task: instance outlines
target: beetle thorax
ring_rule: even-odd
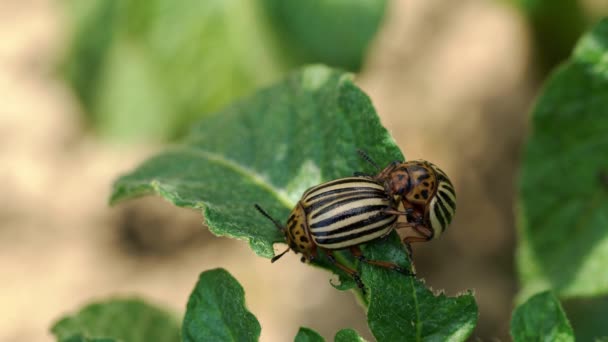
[[[315,247],[314,243],[311,238],[308,230],[305,212],[300,203],[298,203],[290,214],[285,231],[286,241],[290,248],[295,252],[304,254],[305,256],[309,256]]]
[[[435,194],[436,191],[437,181],[434,171],[425,163],[420,161],[408,162],[407,170],[410,178],[410,187],[405,195],[405,199],[414,205],[423,206],[427,205]]]

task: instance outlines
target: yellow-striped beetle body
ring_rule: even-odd
[[[313,187],[304,193],[300,203],[306,215],[309,230],[316,245],[328,249],[338,249],[345,248],[368,242],[375,239],[386,235],[391,232],[397,221],[397,216],[384,212],[393,208],[393,203],[390,198],[385,192],[383,186],[372,180],[360,177],[350,177],[336,180]]]
[[[373,178],[384,185],[386,192],[403,205],[404,209],[410,208],[414,213],[406,216],[408,223],[414,230],[416,234],[405,238],[405,242],[427,241],[438,237],[443,233],[454,217],[456,200],[454,187],[445,173],[431,162],[421,160],[404,162],[393,162]]]
[[[362,290],[363,286],[357,272],[335,260],[332,253],[333,250],[348,248],[360,261],[398,271],[410,275],[408,271],[393,263],[366,259],[362,254],[358,246],[363,243],[371,241],[387,235],[395,228],[399,214],[394,209],[397,204],[385,191],[385,187],[369,177],[347,177],[321,184],[307,190],[290,214],[286,225],[282,225],[270,216],[256,204],[257,209],[274,223],[285,235],[288,249],[273,258],[273,262],[290,250],[303,254],[302,261],[311,261],[316,258],[318,249],[323,250],[331,262],[353,277]]]

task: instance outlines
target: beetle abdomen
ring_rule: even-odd
[[[384,187],[372,180],[362,177],[348,177],[322,184],[312,188],[305,192],[301,201],[307,216],[311,235],[318,246],[329,249],[338,249],[353,246],[373,240],[389,233],[397,221],[397,215],[387,214],[383,211],[391,208],[391,201],[385,192]]]

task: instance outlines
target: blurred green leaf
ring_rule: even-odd
[[[533,129],[525,150],[520,178],[520,210],[518,268],[523,288],[520,297],[524,298],[543,289],[552,288],[560,297],[598,295],[608,292],[608,274],[605,270],[608,257],[608,57],[608,20],[604,20],[596,26],[594,30],[582,38],[570,60],[557,70],[548,81],[532,113],[532,123]]]
[[[72,19],[72,38],[63,64],[66,76],[88,112],[92,114],[94,124],[102,135],[126,140],[157,139],[173,138],[183,133],[192,121],[223,106],[232,100],[250,92],[260,85],[269,83],[283,73],[289,65],[284,59],[256,2],[247,0],[174,1],[166,0],[90,0],[88,6],[77,0],[65,0],[66,12]]]
[[[518,5],[529,20],[532,30],[537,56],[543,70],[547,72],[567,58],[576,41],[584,31],[588,25],[590,19],[585,14],[580,0],[510,0]]]
[[[365,338],[364,340],[355,330],[351,329],[341,329],[336,335],[334,341],[337,342],[365,342]]]
[[[512,317],[510,331],[514,342],[525,341],[562,341],[560,342],[574,341],[573,331],[558,300],[550,291],[546,291],[533,296],[524,303],[516,308]]]
[[[325,340],[323,337],[313,330],[308,328],[302,327],[301,327],[298,332],[294,340],[294,342],[324,342]]]
[[[287,49],[299,63],[322,63],[345,68],[354,71],[360,68],[369,45],[381,24],[387,4],[387,0],[309,0],[305,1],[293,0],[268,0],[262,1],[276,26],[276,31],[281,34],[282,42]]]
[[[569,299],[563,302],[563,307],[574,331],[576,341],[597,341],[604,340],[608,341],[608,326],[605,317],[608,317],[608,296],[584,298],[575,298]]]
[[[72,31],[63,66],[63,73],[92,119],[93,126],[102,136],[122,140],[163,140],[182,136],[194,121],[221,108],[230,102],[276,80],[288,70],[307,61],[326,62],[349,68],[360,65],[363,53],[378,28],[386,0],[362,1],[327,0],[316,3],[294,1],[273,3],[265,0],[188,0],[175,2],[170,0],[63,0]]]
[[[65,317],[56,323],[51,330],[59,342],[104,342],[121,341],[126,342],[169,341],[180,341],[178,323],[172,315],[164,311],[137,299],[115,299],[107,301],[88,305],[75,314]]]
[[[261,328],[255,316],[246,309],[243,287],[224,269],[216,269],[202,273],[196,286],[189,299],[182,329],[182,337],[184,341],[258,341]]]
[[[85,337],[84,335],[80,334],[76,334],[64,339],[58,340],[62,342],[116,342],[120,341],[112,338],[93,338]]]
[[[292,75],[282,82],[233,105],[209,118],[193,129],[184,144],[150,159],[131,173],[120,178],[114,185],[112,202],[155,192],[178,206],[202,209],[208,227],[214,234],[248,240],[256,254],[269,258],[273,256],[273,243],[284,242],[284,237],[268,220],[254,210],[253,203],[258,203],[279,220],[284,220],[306,189],[323,181],[351,175],[355,171],[368,170],[368,166],[355,152],[357,148],[364,148],[380,163],[404,159],[393,139],[381,124],[368,97],[352,83],[352,76],[321,66],[312,66]],[[418,340],[428,337],[442,337],[464,340],[472,330],[477,318],[477,309],[472,295],[466,294],[456,298],[434,295],[419,281],[398,273],[364,265],[362,275],[369,292],[362,302],[370,301],[369,324],[378,341],[390,340],[400,336],[412,336]],[[364,246],[366,253],[381,260],[393,260],[406,267],[410,266],[407,254],[397,235],[393,233],[390,237]],[[316,265],[341,273],[323,257],[317,259]],[[352,258],[338,251],[338,259],[352,266],[356,266]]]

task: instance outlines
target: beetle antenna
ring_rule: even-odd
[[[273,263],[279,259],[290,250],[290,248],[289,246],[286,250],[279,254],[274,256],[271,260],[271,263]]]
[[[278,221],[272,217],[264,210],[257,204],[254,204],[255,208],[264,216],[274,223],[275,226],[282,232],[284,231],[284,227]]]
[[[361,149],[357,149],[357,152],[362,158],[373,166],[379,171],[381,171],[381,169],[372,159],[366,152]]]

